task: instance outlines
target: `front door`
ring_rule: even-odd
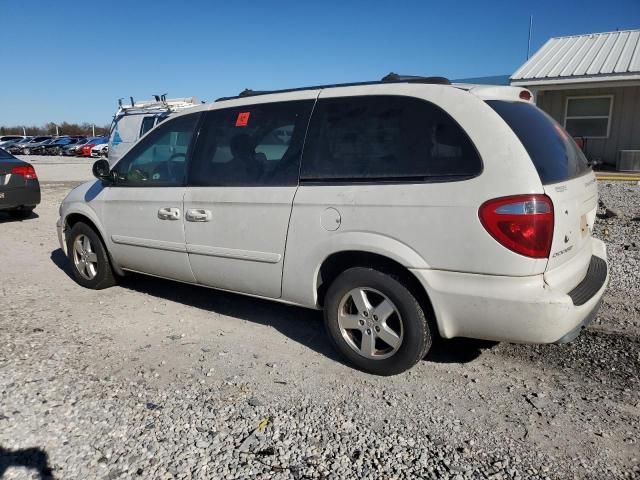
[[[208,112],[203,122],[190,171],[189,184],[184,200],[186,246],[192,270],[199,284],[273,298],[280,298],[282,271],[289,220],[298,181],[299,163],[304,137],[310,114],[317,92],[309,92],[309,100],[273,103],[215,110]]]
[[[116,180],[115,185],[106,188],[103,206],[103,220],[108,237],[109,249],[120,268],[188,282],[195,282],[190,268],[185,245],[183,203],[187,162],[191,140],[200,114],[190,114],[178,117],[160,126],[139,143],[114,166]]]

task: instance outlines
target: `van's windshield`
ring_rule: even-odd
[[[568,133],[550,116],[535,106],[529,103],[498,100],[490,100],[486,103],[493,108],[511,128],[520,140],[530,156],[543,184],[552,184],[568,180],[579,176],[590,170],[586,157]]]

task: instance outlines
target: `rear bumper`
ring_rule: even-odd
[[[597,286],[588,274],[579,285],[570,292],[552,288],[545,282],[543,275],[524,277],[505,277],[430,270],[412,270],[427,290],[433,305],[440,333],[444,338],[465,337],[521,343],[549,343],[571,341],[596,314],[609,278],[606,268]],[[603,242],[592,239],[592,255],[606,262],[606,249]],[[589,284],[589,294],[576,299],[576,291],[582,284]]]
[[[583,320],[578,326],[556,341],[555,343],[559,344],[568,343],[572,341],[579,336],[582,331],[588,327],[588,326],[596,317],[601,305],[601,299],[593,309]]]
[[[0,210],[7,210],[17,208],[24,206],[35,206],[40,203],[41,197],[39,183],[36,181],[29,181],[26,186],[4,189],[0,189]]]

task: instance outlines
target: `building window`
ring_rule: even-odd
[[[611,114],[613,103],[613,95],[605,96],[592,96],[568,97],[566,103],[564,127],[574,137],[599,138],[605,138],[609,137]]]

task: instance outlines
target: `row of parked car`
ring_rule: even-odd
[[[28,136],[11,135],[0,137],[0,148],[14,155],[57,155],[91,157],[108,157],[108,138],[100,136],[98,137],[76,136]]]

